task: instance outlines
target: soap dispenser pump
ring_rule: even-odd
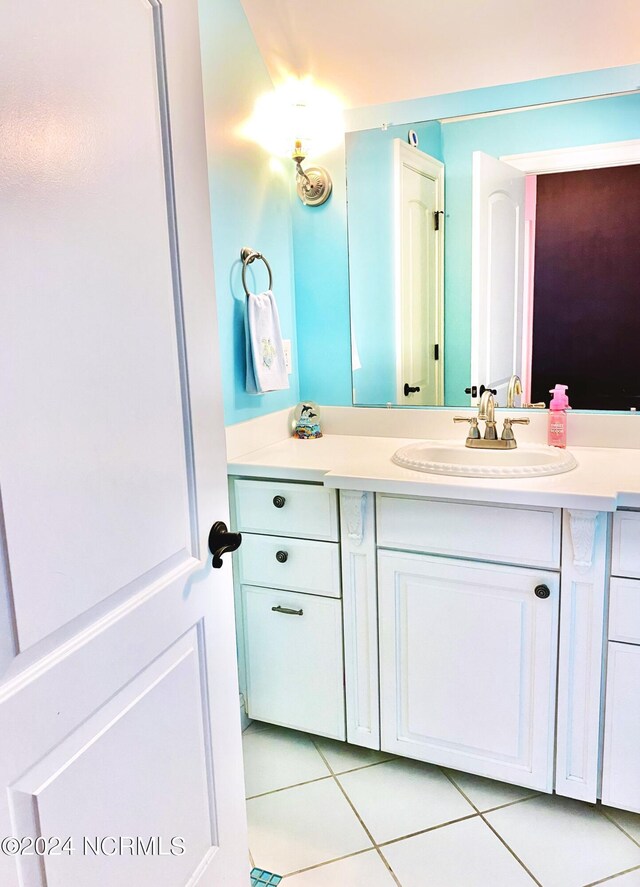
[[[569,400],[566,393],[568,386],[566,385],[556,384],[555,388],[549,391],[553,396],[550,402],[549,416],[548,421],[548,445],[565,448],[567,439],[567,417],[566,410],[569,409]]]

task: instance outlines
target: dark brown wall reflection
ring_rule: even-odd
[[[571,407],[587,409],[640,409],[640,165],[542,175],[537,178],[532,384],[532,401],[549,401],[549,390],[557,383],[568,384]]]

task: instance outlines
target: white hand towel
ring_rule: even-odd
[[[277,307],[273,293],[269,290],[261,294],[249,294],[247,298],[245,331],[247,356],[246,367],[246,389],[248,393],[259,394],[270,391],[288,389],[289,383],[285,365],[284,354]]]

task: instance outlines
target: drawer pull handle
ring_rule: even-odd
[[[284,497],[280,495],[276,495],[273,499],[273,505],[277,508],[283,508],[285,504],[286,500],[285,497]]]
[[[535,587],[535,593],[536,596],[541,599],[545,599],[549,598],[551,593],[548,586],[542,584]]]
[[[288,559],[288,553],[287,551],[279,550],[276,554],[276,560],[280,563],[286,563]]]
[[[290,615],[303,616],[303,609],[298,610],[284,607],[280,606],[275,606],[271,608],[273,612],[281,613]]]

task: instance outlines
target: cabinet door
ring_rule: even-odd
[[[546,791],[552,790],[559,581],[557,573],[381,551],[379,555],[379,580],[382,749],[399,754]],[[544,586],[549,596],[537,597],[536,587]]]
[[[342,740],[346,740],[343,654],[342,641],[342,613],[340,600],[266,588],[242,585],[247,675],[247,713],[251,718]]]
[[[603,766],[602,803],[640,813],[640,757],[638,751],[640,747],[640,646],[609,642],[608,649],[607,681],[605,709],[604,759]]]

